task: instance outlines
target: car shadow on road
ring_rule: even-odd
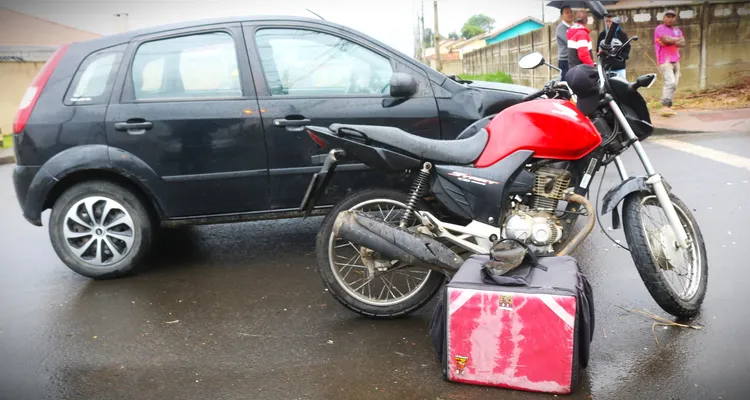
[[[204,268],[274,264],[284,259],[294,259],[299,262],[303,260],[314,262],[315,240],[322,218],[315,217],[304,220],[297,219],[200,226],[190,226],[168,229],[161,229],[156,238],[152,251],[146,258],[139,274],[161,273],[166,271],[199,268]]]

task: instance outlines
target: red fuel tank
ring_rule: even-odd
[[[577,160],[587,155],[601,144],[601,137],[592,123],[574,104],[568,101],[551,99],[544,99],[520,103],[507,108],[492,119],[486,128],[489,134],[489,141],[483,152],[475,163],[476,168],[485,168],[519,150],[532,150],[535,158],[563,160]]]

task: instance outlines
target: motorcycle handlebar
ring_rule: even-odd
[[[528,101],[533,100],[540,97],[546,93],[546,88],[531,94],[524,97],[522,101]]]

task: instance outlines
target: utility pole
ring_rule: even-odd
[[[129,27],[128,20],[129,14],[127,13],[117,13],[119,14],[114,14],[116,21],[116,29],[118,33],[120,33],[128,31]]]
[[[435,51],[436,61],[436,69],[441,72],[442,69],[442,65],[440,57],[439,44],[438,16],[438,1],[434,0],[434,38],[433,42]]]
[[[424,0],[420,2],[421,4],[421,11],[419,23],[418,22],[420,33],[419,31],[420,43],[420,61],[425,62],[425,49],[424,34],[425,30],[424,25]]]

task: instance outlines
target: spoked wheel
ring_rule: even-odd
[[[697,223],[687,207],[679,198],[670,194],[670,198],[687,235],[687,249],[680,248],[677,244],[676,236],[656,196],[652,194],[641,193],[627,197],[623,206],[624,230],[634,262],[648,290],[657,303],[667,312],[675,316],[684,318],[693,316],[698,312],[706,293],[707,281],[707,259],[704,241]]]
[[[326,286],[336,299],[348,308],[362,315],[377,318],[392,318],[406,315],[422,307],[434,296],[444,279],[442,274],[423,268],[406,265],[396,260],[387,260],[371,250],[360,246],[335,236],[332,231],[334,221],[339,213],[346,210],[356,210],[365,213],[371,218],[387,222],[397,226],[406,209],[405,199],[406,194],[391,190],[378,189],[363,192],[350,197],[338,204],[327,216],[317,238],[317,254],[319,271]],[[412,229],[417,222],[411,221]]]

